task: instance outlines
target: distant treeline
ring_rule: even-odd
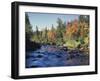
[[[89,16],[87,15],[81,15],[80,14],[79,19],[76,20],[76,19],[67,23],[65,22],[67,21],[62,21],[59,17],[57,20],[57,27],[54,27],[53,23],[51,29],[46,29],[49,27],[45,27],[43,30],[39,31],[39,28],[37,24],[36,29],[36,31],[34,31],[33,32],[32,27],[29,20],[28,14],[25,14],[25,25],[26,31],[25,29],[26,33],[26,41],[28,40],[38,43],[43,44],[47,44],[61,46],[65,46],[69,48],[70,49],[77,49],[77,48],[81,50],[86,51],[88,54],[89,50]]]

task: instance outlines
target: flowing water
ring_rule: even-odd
[[[50,45],[44,45],[42,46],[41,47],[41,48],[35,51],[27,52],[26,55],[26,68],[30,68],[41,67],[52,67],[65,66],[69,66],[84,65],[89,65],[89,56],[85,54],[81,54],[80,52],[74,52],[70,54],[69,51],[61,49],[61,47],[54,46]]]

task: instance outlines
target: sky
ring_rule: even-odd
[[[73,14],[62,14],[48,13],[38,13],[30,12],[26,12],[28,15],[30,23],[32,26],[33,31],[37,30],[36,29],[36,26],[38,26],[38,28],[40,31],[44,29],[46,27],[48,28],[46,29],[51,29],[52,25],[52,23],[55,28],[57,27],[57,18],[60,18],[62,21],[67,23],[76,19],[78,19],[79,15]]]

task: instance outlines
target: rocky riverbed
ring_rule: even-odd
[[[41,67],[51,67],[66,66],[72,66],[85,65],[89,65],[89,55],[83,53],[78,51],[78,50],[71,51],[67,50],[65,50],[61,49],[61,47],[50,45],[44,45],[42,46],[41,47],[41,48],[34,51],[26,52],[26,68],[30,68]]]

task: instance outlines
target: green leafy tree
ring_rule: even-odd
[[[48,36],[47,35],[48,31],[46,26],[44,30],[42,30],[42,35],[41,40],[42,38],[42,43],[48,43]]]
[[[63,39],[64,39],[63,35],[64,36],[65,29],[66,27],[66,23],[64,22],[59,18],[57,20],[57,31],[56,29],[57,37],[57,45],[63,45],[64,41]]]

